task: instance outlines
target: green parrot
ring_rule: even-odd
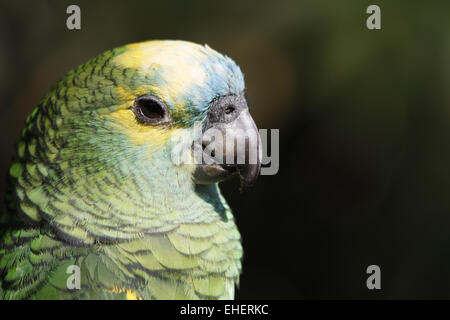
[[[230,209],[218,188],[218,182],[234,175],[240,176],[241,186],[252,185],[259,174],[261,163],[260,138],[246,102],[243,75],[234,61],[208,47],[184,41],[149,41],[120,47],[103,53],[67,73],[42,99],[27,119],[9,172],[5,206],[0,218],[0,299],[233,299],[241,270],[242,249],[241,238]],[[175,161],[180,154],[192,160],[194,156],[194,146],[180,148],[180,141],[194,141],[198,126],[202,132],[210,128],[232,135],[240,130],[255,132],[258,137],[256,142],[248,142],[247,148],[257,148],[257,160],[251,163],[222,164],[212,158],[198,162]],[[237,150],[228,148],[223,154],[236,157]],[[205,149],[205,142],[201,140],[201,149]]]

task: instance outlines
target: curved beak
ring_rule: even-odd
[[[226,96],[215,101],[211,107],[204,126],[201,142],[202,162],[198,164],[194,174],[195,183],[212,183],[221,181],[235,174],[238,174],[241,182],[241,186],[247,187],[254,184],[260,172],[262,155],[261,144],[261,139],[255,123],[250,115],[246,101],[243,96]]]

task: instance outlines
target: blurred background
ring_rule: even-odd
[[[152,39],[180,39],[203,43],[233,58],[244,72],[253,116],[259,128],[280,128],[280,170],[276,176],[261,176],[254,187],[240,195],[236,180],[223,183],[222,189],[235,213],[243,239],[245,255],[238,299],[267,299],[450,298],[450,89],[450,2],[398,1],[209,1],[2,1],[0,5],[0,173],[0,187],[3,194],[5,178],[16,141],[27,115],[52,85],[70,69],[107,49],[129,43]],[[66,7],[75,3],[81,7],[81,31],[71,31],[66,28]],[[366,9],[371,3],[381,7],[381,30],[366,29]],[[368,290],[366,268],[373,263],[381,267],[381,290]]]

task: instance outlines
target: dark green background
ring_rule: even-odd
[[[3,1],[0,5],[0,90],[1,188],[13,151],[13,147],[26,117],[46,91],[68,70],[107,49],[129,43],[152,39],[184,39],[208,45],[230,56],[241,66],[246,78],[252,113],[259,128],[280,128],[280,172],[274,176],[261,176],[255,187],[240,195],[237,189],[237,180],[223,183],[224,193],[234,209],[245,247],[244,268],[238,298],[450,298],[450,90],[450,2],[425,1],[140,1]],[[70,31],[65,28],[68,4],[79,4],[82,12],[82,31]],[[369,291],[366,287],[366,267],[372,264],[380,265],[382,273],[382,291]],[[366,7],[374,3],[381,7],[382,30],[371,31],[366,28]]]

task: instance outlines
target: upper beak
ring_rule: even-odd
[[[203,159],[202,163],[197,166],[194,176],[196,183],[211,183],[221,181],[236,173],[239,175],[242,186],[250,186],[254,184],[260,172],[262,155],[261,144],[261,139],[255,123],[250,115],[246,101],[243,96],[227,96],[217,99],[210,109],[203,129],[202,140],[202,147]]]

